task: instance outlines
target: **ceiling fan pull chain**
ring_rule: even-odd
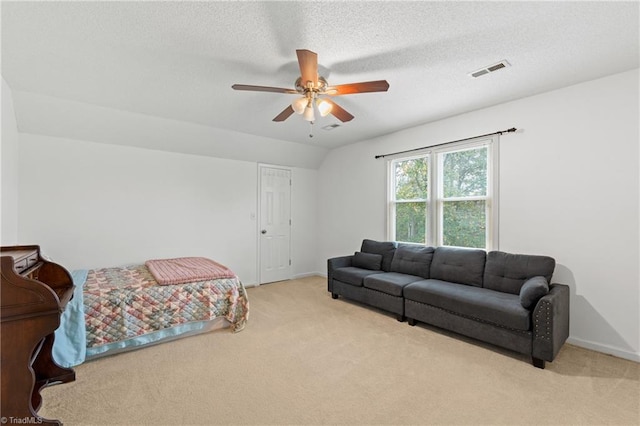
[[[310,127],[310,129],[309,138],[313,138],[313,126],[314,122],[313,121],[309,121]]]

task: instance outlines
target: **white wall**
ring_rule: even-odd
[[[69,139],[143,148],[172,152],[238,160],[284,165],[313,169],[318,168],[328,149],[312,143],[296,143],[268,138],[186,122],[94,105],[28,92],[13,90],[13,98],[16,109],[20,113],[17,118],[21,133],[35,134]]]
[[[323,269],[317,269],[318,246],[317,242],[318,232],[317,226],[318,216],[318,170],[292,168],[292,209],[291,213],[292,221],[291,254],[294,278],[320,274]]]
[[[247,285],[256,284],[256,231],[257,189],[257,163],[157,151],[20,133],[19,180],[20,243],[39,243],[46,253],[69,269],[103,267],[142,262],[151,258],[206,255],[232,268]],[[315,193],[317,172],[293,168],[295,183],[293,213],[306,213],[309,194]],[[309,239],[308,230],[293,226],[295,258],[294,273],[299,274],[312,271],[315,248],[301,243]]]
[[[18,167],[17,163],[18,143],[18,133],[11,89],[2,77],[1,95],[2,99],[1,127],[2,127],[0,156],[1,180],[0,221],[1,225],[0,234],[0,243],[3,245],[13,245],[17,244],[18,238],[17,232],[18,228]]]
[[[605,352],[640,361],[640,317],[639,156],[639,74],[638,69],[458,116],[331,151],[320,168],[319,179],[320,256],[318,268],[323,267],[326,258],[351,253],[358,249],[362,238],[385,239],[386,160],[375,160],[374,155],[429,145],[515,127],[520,132],[502,136],[500,150],[500,249],[508,252],[551,255],[558,261],[553,280],[570,285],[571,291],[571,319],[570,342]]]

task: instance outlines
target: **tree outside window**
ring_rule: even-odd
[[[427,212],[426,208],[428,197],[429,165],[429,156],[425,157],[396,162],[394,166],[394,182],[396,207],[395,208],[395,227],[396,239],[400,241],[418,243],[426,243]]]
[[[439,154],[442,166],[440,167],[442,187],[440,202],[442,223],[441,244],[451,246],[486,248],[487,220],[486,207],[488,179],[487,166],[488,151],[486,147]]]
[[[394,160],[390,162],[390,187],[392,188],[390,200],[390,239],[402,242],[490,249],[493,244],[490,231],[496,223],[490,207],[496,203],[491,199],[493,179],[491,175],[492,165],[492,139],[483,144],[465,148],[433,150],[420,157]]]

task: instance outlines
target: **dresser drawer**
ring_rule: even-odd
[[[4,252],[3,255],[9,255],[13,257],[14,263],[14,268],[17,273],[20,274],[24,271],[32,267],[38,263],[38,254],[37,250],[24,250],[22,251],[16,251]]]
[[[28,268],[28,258],[24,258],[19,260],[14,260],[14,267],[15,271],[19,274],[23,272],[24,270]]]

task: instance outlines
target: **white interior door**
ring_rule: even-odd
[[[287,169],[276,168],[265,166],[260,166],[260,226],[259,230],[260,246],[260,284],[291,279],[290,237],[291,229],[291,171]]]

